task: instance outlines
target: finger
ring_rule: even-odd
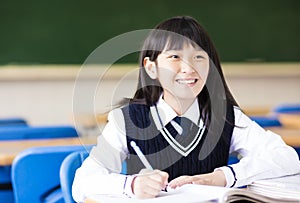
[[[193,181],[193,177],[191,176],[181,176],[177,178],[172,180],[169,184],[170,187],[174,189],[174,188],[179,187],[185,184],[191,184]]]
[[[167,186],[168,182],[168,177],[169,177],[168,173],[167,173],[163,171],[158,170],[154,170],[142,169],[138,175],[137,177],[146,178],[147,178],[151,179],[153,185],[155,182],[155,188],[156,188],[158,184],[160,189],[164,189]],[[144,179],[145,182],[150,180],[148,180]]]
[[[155,181],[161,184],[161,187],[165,187],[168,183],[168,177],[169,177],[168,173],[162,171],[156,170],[154,170],[152,174],[149,175],[149,179],[150,178]]]
[[[136,180],[134,184],[139,186],[142,187],[147,188],[151,188],[155,190],[160,191],[165,185],[164,186],[163,181],[160,175],[156,173],[148,175],[138,176],[137,175]]]
[[[164,188],[164,184],[163,186],[162,182],[154,181],[155,180],[151,180],[147,182],[147,187],[154,189],[152,190],[157,190],[158,192],[161,191],[162,188]]]
[[[159,172],[161,173],[159,173],[162,178],[162,180],[165,187],[168,183],[169,174],[167,172],[161,171]]]
[[[145,175],[145,176],[158,174],[162,171],[156,170],[145,169],[147,168],[143,169],[139,172],[138,176],[142,176]]]
[[[145,199],[154,198],[158,195],[152,194],[152,191],[150,190],[146,190],[142,188],[138,188],[137,190],[136,188],[135,196],[140,199]]]
[[[161,177],[162,189],[165,189],[166,188],[168,184],[169,174],[166,172],[162,171],[161,170],[159,174]]]
[[[155,181],[152,180],[148,178],[141,178],[136,182],[134,190],[135,195],[139,198],[152,198],[156,197],[161,190],[160,184]]]
[[[139,173],[140,174],[148,174],[153,172],[154,171],[146,168],[143,169],[141,169]]]

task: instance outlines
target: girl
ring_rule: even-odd
[[[284,143],[280,136],[265,130],[252,121],[239,109],[238,105],[227,87],[216,50],[204,29],[196,20],[190,17],[184,16],[171,18],[157,25],[144,42],[140,57],[140,69],[138,87],[134,96],[129,103],[110,112],[108,117],[109,121],[98,140],[97,146],[93,148],[89,156],[76,173],[73,185],[73,196],[76,201],[81,202],[90,195],[97,194],[125,195],[129,197],[148,198],[156,197],[161,190],[167,186],[174,188],[187,184],[203,184],[230,187],[237,187],[245,185],[259,179],[276,177],[300,172],[299,160],[295,151]],[[156,170],[146,170],[131,146],[131,141],[135,141],[151,165]],[[243,157],[238,163],[227,165],[229,156],[231,152],[237,152]],[[127,164],[127,174],[121,174],[121,164],[125,159]]]

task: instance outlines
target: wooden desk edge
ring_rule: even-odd
[[[6,144],[11,147],[17,144],[19,145],[24,142],[25,146],[20,148],[22,149],[18,151],[14,153],[3,154],[0,150],[0,166],[4,166],[11,165],[14,159],[17,155],[19,153],[24,150],[28,148],[34,147],[45,146],[60,146],[73,145],[77,145],[96,144],[96,140],[94,139],[89,139],[81,138],[75,137],[77,138],[68,138],[60,139],[62,138],[52,139],[39,140],[7,141],[0,141],[0,147],[5,145]],[[275,133],[279,134],[285,142],[287,144],[290,146],[295,147],[300,147],[300,130],[298,129],[292,130],[288,130],[277,128],[270,128],[269,130],[273,131]]]
[[[3,149],[6,144],[6,148],[11,148],[15,146],[19,146],[20,148],[14,152],[12,152],[5,154],[4,154],[1,149],[0,154],[0,166],[7,166],[12,164],[15,157],[21,152],[29,148],[36,147],[58,146],[71,146],[69,145],[76,146],[85,145],[96,144],[96,139],[74,137],[72,138],[65,138],[45,139],[24,140],[14,140],[0,141],[0,148],[2,148]]]

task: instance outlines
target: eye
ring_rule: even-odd
[[[178,55],[174,54],[169,56],[171,57],[169,58],[175,59],[179,59],[181,57]]]
[[[201,55],[198,55],[194,56],[195,61],[196,60],[200,60],[205,59],[205,57]]]

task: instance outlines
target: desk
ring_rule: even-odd
[[[31,147],[46,146],[56,146],[73,145],[92,144],[96,144],[96,137],[84,137],[82,138],[68,138],[46,139],[23,140],[0,141],[0,166],[11,165],[13,160],[17,154],[26,149]],[[282,136],[283,140],[289,145],[293,147],[300,147],[300,129],[291,129],[276,127],[268,128],[272,131]]]
[[[0,166],[2,166],[11,165],[14,159],[17,155],[19,153],[24,150],[28,148],[34,147],[45,146],[56,146],[77,145],[83,145],[96,144],[96,137],[94,138],[80,138],[76,137],[74,138],[67,138],[45,139],[34,139],[18,140],[0,141]]]
[[[282,138],[286,143],[287,144],[293,147],[300,147],[300,129],[293,129],[278,127],[270,127],[272,128],[268,128],[268,129],[277,134],[281,136]]]
[[[298,113],[294,113],[286,114],[282,113],[278,114],[278,117],[281,123],[282,123],[285,128],[291,128],[300,130],[300,112]]]

